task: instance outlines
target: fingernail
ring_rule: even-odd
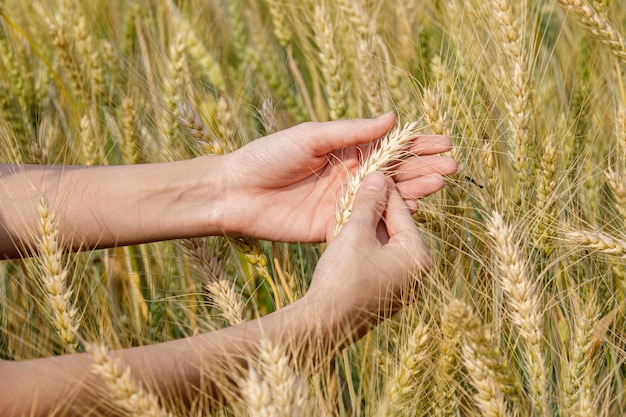
[[[379,191],[383,190],[385,186],[386,182],[386,178],[382,173],[378,171],[374,171],[366,176],[363,181],[362,185],[365,189]]]
[[[386,118],[387,117],[393,113],[393,111],[390,111],[377,117],[376,118],[377,120]]]

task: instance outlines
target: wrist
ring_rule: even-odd
[[[319,330],[327,340],[334,341],[338,351],[339,350],[358,340],[378,325],[382,320],[378,314],[374,313],[366,306],[360,305],[348,294],[343,295],[340,291],[332,294],[325,292],[319,292],[314,289],[309,292],[296,303],[301,303],[301,310],[309,312],[307,316],[315,318]]]
[[[181,173],[182,182],[179,186],[179,195],[172,214],[168,214],[167,218],[177,218],[182,220],[175,233],[190,237],[221,235],[229,234],[227,217],[231,210],[227,201],[230,187],[227,183],[228,176],[225,169],[225,156],[219,155],[208,155],[186,161],[185,172]]]

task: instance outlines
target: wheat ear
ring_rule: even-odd
[[[604,173],[606,181],[610,188],[615,198],[615,205],[626,225],[626,177],[620,175],[612,169],[608,168]]]
[[[603,43],[609,47],[613,54],[621,60],[626,62],[626,43],[622,34],[615,28],[599,13],[583,0],[559,0],[559,2],[566,10],[574,15],[581,24],[585,27],[597,38]]]
[[[504,399],[504,388],[502,382],[502,371],[504,361],[500,357],[498,351],[494,349],[491,335],[488,329],[484,326],[471,308],[465,303],[458,299],[452,299],[449,308],[449,315],[460,325],[463,335],[461,347],[463,362],[471,378],[476,391],[474,397],[477,404],[484,416],[495,417],[509,415]]]
[[[305,408],[309,403],[310,395],[304,382],[300,380],[292,369],[289,356],[278,345],[264,338],[261,342],[259,352],[259,365],[265,380],[272,396],[272,401],[274,406],[275,416],[289,417],[294,416],[303,415],[309,411]]]
[[[98,344],[87,344],[86,349],[92,360],[91,367],[92,371],[105,382],[107,394],[112,397],[115,404],[127,411],[130,415],[152,417],[170,417],[173,415],[160,406],[157,396],[143,388],[140,383],[135,382],[131,375],[130,367],[123,365],[120,360],[111,356],[108,350],[104,345]]]
[[[594,334],[596,330],[595,325],[598,319],[598,305],[594,302],[587,302],[582,312],[578,312],[579,316],[574,318],[575,323],[572,341],[567,362],[563,368],[564,377],[562,387],[563,406],[568,415],[583,417],[597,415],[593,409],[593,399],[591,391],[594,369],[593,351]]]
[[[346,111],[346,92],[340,71],[340,59],[335,45],[334,36],[334,31],[329,16],[325,7],[321,5],[315,5],[313,23],[315,30],[315,41],[319,49],[318,55],[328,101],[330,120],[338,120],[344,118]]]
[[[510,114],[510,143],[511,151],[510,155],[523,201],[527,201],[524,194],[528,185],[527,181],[530,176],[532,159],[531,151],[532,141],[529,136],[529,129],[532,113],[530,95],[530,86],[529,77],[525,62],[522,33],[516,21],[513,11],[513,3],[509,0],[492,0],[492,6],[488,13],[493,14],[495,26],[498,30],[498,39],[508,59],[504,66],[503,71],[509,79],[510,95],[510,100],[506,105]]]
[[[203,151],[209,154],[222,154],[224,151],[223,146],[218,142],[216,138],[212,137],[208,129],[196,111],[192,108],[190,104],[184,102],[178,105],[178,113],[179,121],[183,127],[185,127],[189,133],[195,140],[197,144],[201,147]]]
[[[77,25],[74,28],[75,41],[77,52],[84,57],[85,62],[84,69],[88,77],[90,84],[92,96],[96,98],[102,94],[104,89],[104,77],[98,50],[92,37],[88,30],[88,24],[84,15],[81,12],[78,17]]]
[[[81,148],[84,165],[96,165],[101,163],[100,152],[100,147],[98,142],[97,133],[98,135],[97,128],[98,126],[95,111],[87,110],[85,114],[81,117],[79,125],[80,129],[82,147]]]
[[[551,223],[556,217],[555,197],[554,196],[557,188],[556,161],[557,150],[554,145],[554,135],[548,135],[543,146],[543,152],[541,157],[539,177],[537,182],[536,195],[536,212],[539,216],[537,227],[537,245],[547,257],[551,254],[554,249],[550,239],[554,236],[554,232]]]
[[[434,415],[438,417],[451,417],[458,415],[458,406],[457,389],[454,382],[457,376],[457,372],[459,365],[459,352],[458,345],[460,340],[459,323],[452,315],[453,311],[453,304],[449,304],[444,307],[441,317],[440,326],[439,353],[436,363],[437,372],[434,375],[434,387],[433,391]]]
[[[264,99],[260,110],[259,111],[260,120],[264,128],[265,135],[269,135],[274,133],[279,130],[278,123],[275,107],[270,96]]]
[[[244,400],[247,405],[249,417],[272,417],[276,415],[275,407],[272,403],[272,397],[269,385],[266,381],[263,380],[253,366],[249,366],[248,371],[248,378],[240,382],[242,395]]]
[[[53,322],[60,335],[66,351],[71,353],[75,352],[78,346],[78,332],[79,322],[77,316],[77,311],[71,300],[72,294],[67,282],[68,272],[62,261],[63,252],[60,245],[58,235],[58,226],[56,215],[50,212],[47,198],[42,195],[37,210],[39,216],[40,240],[38,246],[38,255],[43,271],[43,283],[47,292],[48,300],[53,312]]]
[[[413,330],[406,341],[403,345],[400,352],[399,361],[396,366],[387,387],[387,405],[383,408],[385,416],[393,416],[411,409],[410,402],[412,398],[419,398],[423,389],[420,379],[424,371],[423,365],[430,355],[427,345],[430,340],[428,326],[424,323],[419,323]]]
[[[382,101],[379,96],[380,84],[377,75],[378,71],[375,71],[373,59],[371,53],[371,42],[364,39],[360,39],[357,44],[357,53],[358,71],[362,84],[361,88],[371,115],[378,115],[383,113]]]
[[[173,0],[167,0],[166,3],[172,14],[172,20],[175,27],[174,31],[180,33],[185,33],[185,48],[190,57],[198,64],[201,73],[218,91],[223,92],[227,89],[224,75],[218,62],[213,55],[209,52],[204,43],[197,37],[190,24],[181,14]]]
[[[551,415],[547,391],[547,381],[545,361],[541,348],[541,342],[543,334],[542,315],[539,310],[540,300],[536,286],[530,281],[522,254],[516,242],[512,228],[508,226],[498,212],[493,212],[487,223],[488,232],[494,240],[493,248],[497,256],[500,272],[499,282],[508,298],[512,320],[526,344],[525,356],[528,363],[528,371],[534,406],[539,413],[547,417]]]
[[[597,231],[574,230],[565,232],[563,234],[566,240],[577,246],[581,246],[587,249],[596,251],[613,256],[626,257],[626,241],[621,240],[601,232]]]
[[[349,179],[346,190],[339,201],[339,206],[335,213],[336,225],[334,231],[335,235],[337,235],[345,223],[349,220],[355,195],[363,179],[370,173],[374,171],[380,171],[386,174],[390,174],[394,168],[389,165],[403,158],[411,141],[419,136],[418,126],[418,122],[413,122],[406,125],[402,128],[398,127],[381,139],[366,161],[360,165],[355,174]]]
[[[227,256],[228,246],[219,241],[214,251],[210,250],[206,245],[203,239],[195,238],[193,239],[186,239],[181,241],[182,248],[191,259],[199,274],[205,282],[205,287],[212,297],[214,303],[228,324],[234,325],[244,321],[244,305],[240,295],[236,290],[235,284],[225,271],[221,260]]]
[[[238,238],[230,238],[229,240],[233,245],[246,259],[250,265],[252,265],[255,270],[270,286],[274,294],[276,304],[278,308],[282,307],[280,299],[281,300],[276,284],[270,272],[268,264],[268,259],[264,252],[259,240],[242,236]]]
[[[620,105],[617,112],[616,119],[616,134],[618,150],[619,150],[618,157],[622,164],[622,166],[626,166],[626,106]]]
[[[122,156],[125,163],[130,164],[136,164],[141,162],[141,142],[138,134],[137,117],[137,113],[135,109],[135,102],[133,98],[129,96],[123,98],[121,104],[123,116],[122,119],[122,131],[121,140]]]
[[[283,48],[287,48],[290,43],[293,34],[287,23],[287,15],[285,12],[285,5],[276,0],[265,0],[272,18],[273,28],[273,32],[279,43]]]
[[[374,32],[374,25],[367,13],[364,9],[361,1],[355,0],[338,0],[336,2],[337,8],[344,13],[360,37],[367,38],[370,34]]]
[[[207,127],[189,104],[185,103],[179,105],[178,110],[180,122],[207,152],[222,154],[226,149],[215,138],[211,137]],[[269,282],[272,288],[276,288],[268,267],[268,260],[262,250],[260,242],[255,239],[241,237],[228,239],[245,257],[248,262],[253,266],[259,275]],[[218,294],[224,290],[224,297],[220,296],[215,300],[217,305],[228,316],[227,321],[231,324],[242,321],[237,312],[240,308],[243,310],[239,297],[235,292],[233,286],[228,284],[226,280],[220,278],[206,284],[207,288],[211,294]],[[232,116],[227,102],[223,97],[219,97],[217,109],[220,129],[225,137],[224,143],[232,143],[235,131],[231,128]],[[269,121],[273,126],[266,126],[267,129],[277,128],[277,123],[270,100],[266,105],[264,101],[262,115],[268,117]],[[198,240],[192,239],[183,244],[189,248],[197,247]],[[197,256],[199,252],[192,250],[193,256]]]

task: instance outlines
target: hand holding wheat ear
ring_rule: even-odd
[[[374,322],[387,317],[406,305],[406,301],[414,299],[421,277],[432,268],[432,259],[408,208],[391,181],[386,179],[381,172],[372,172],[366,176],[354,197],[354,207],[351,217],[338,237],[329,244],[317,266],[306,298],[321,302],[333,294],[331,302],[341,305],[341,309],[357,323],[354,327],[363,332],[362,325]]]
[[[349,187],[353,195],[360,182],[369,171],[381,170],[392,176],[400,195],[414,212],[418,208],[413,201],[442,189],[444,182],[442,176],[456,172],[457,164],[452,158],[435,155],[450,150],[452,145],[449,138],[437,135],[419,136],[416,123],[397,129],[385,136],[396,119],[391,113],[375,119],[359,119],[317,123],[304,123],[254,141],[232,153],[217,158],[223,158],[219,165],[238,168],[224,174],[225,204],[230,209],[224,213],[222,230],[229,235],[243,234],[269,240],[308,242],[332,241],[335,222],[334,216],[339,192],[344,188],[348,178],[356,174],[356,179]]]

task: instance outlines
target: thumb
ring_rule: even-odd
[[[381,172],[375,171],[366,176],[358,190],[354,200],[351,216],[344,229],[349,229],[349,233],[356,233],[371,232],[372,236],[376,237],[376,230],[386,206],[388,197],[387,180]]]

